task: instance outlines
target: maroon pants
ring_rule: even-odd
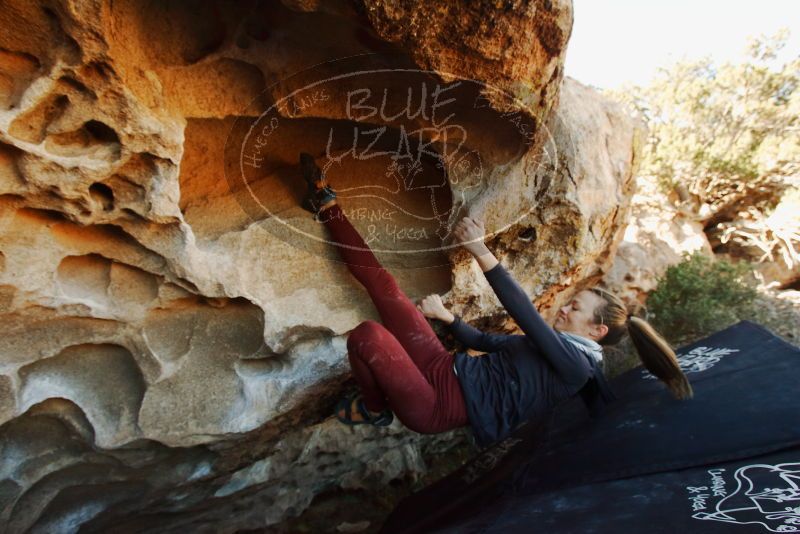
[[[382,411],[388,406],[406,427],[420,433],[438,433],[468,424],[464,401],[460,385],[453,369],[453,357],[441,343],[425,317],[399,287],[392,275],[381,266],[372,252],[341,210],[338,204],[320,213],[319,218],[327,227],[341,254],[350,271],[366,289],[378,311],[383,324],[368,320],[361,323],[351,332],[347,340],[348,356],[354,376],[361,389],[366,407],[373,412]]]

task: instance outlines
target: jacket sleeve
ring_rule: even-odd
[[[498,298],[506,310],[516,322],[529,340],[539,349],[541,353],[566,383],[578,385],[585,383],[592,374],[592,368],[587,358],[575,350],[571,350],[553,328],[545,322],[522,288],[499,262],[496,266],[484,273]]]
[[[484,332],[464,322],[459,315],[455,315],[455,320],[449,326],[455,338],[468,347],[485,352],[489,352],[497,350],[507,341],[507,339],[514,336],[509,335],[495,334]]]

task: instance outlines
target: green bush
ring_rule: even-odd
[[[648,321],[671,343],[675,346],[702,337],[744,319],[754,319],[754,300],[757,295],[755,288],[746,280],[752,266],[746,262],[733,263],[720,259],[715,260],[695,251],[693,255],[685,254],[682,262],[669,268],[659,280],[657,288],[647,298]]]

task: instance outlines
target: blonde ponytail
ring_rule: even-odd
[[[682,400],[690,399],[693,395],[693,390],[687,378],[680,367],[676,354],[663,337],[658,334],[648,322],[632,315],[627,322],[628,333],[634,345],[645,368],[666,384],[668,388],[675,398]]]
[[[663,382],[675,398],[682,400],[693,398],[693,390],[687,378],[680,367],[676,354],[665,339],[645,320],[628,313],[624,304],[616,295],[600,288],[592,288],[591,291],[602,298],[605,304],[597,307],[594,312],[596,323],[608,325],[608,333],[598,343],[605,345],[613,345],[620,341],[626,332],[629,335],[644,367]]]

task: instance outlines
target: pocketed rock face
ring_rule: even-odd
[[[551,320],[560,306],[577,292],[598,282],[608,272],[630,215],[632,194],[635,188],[635,174],[646,133],[646,127],[625,114],[618,105],[602,97],[599,93],[567,77],[562,84],[559,104],[547,124],[548,140],[538,160],[526,161],[508,171],[500,183],[470,208],[488,222],[487,226],[498,226],[493,221],[516,221],[503,232],[487,241],[488,246],[531,296],[544,316]],[[484,318],[483,323],[507,331],[515,330],[475,262],[456,263],[453,287],[448,296],[449,302],[468,318]]]
[[[551,306],[606,269],[628,212],[639,127],[589,89],[561,76],[572,19],[569,1],[446,4],[439,8],[411,2],[165,2],[56,0],[43,3],[10,0],[0,12],[0,388],[0,522],[8,532],[104,531],[124,524],[130,531],[185,531],[211,525],[217,531],[264,527],[301,512],[317,494],[335,487],[375,490],[392,480],[426,470],[419,451],[463,440],[463,432],[421,437],[396,424],[389,429],[348,429],[327,417],[347,378],[346,336],[361,320],[380,319],[364,290],[340,261],[322,226],[298,206],[305,191],[296,165],[299,151],[312,152],[325,167],[345,212],[413,300],[436,291],[466,318],[500,317],[500,309],[475,266],[452,243],[451,226],[467,213],[485,218],[490,246],[540,305]]]
[[[365,3],[365,11],[380,36],[388,41],[401,44],[410,54],[419,66],[441,72],[445,78],[472,78],[485,81],[498,88],[511,92],[524,103],[538,121],[544,121],[557,98],[559,81],[563,70],[562,57],[572,29],[572,7],[569,3],[548,1],[532,2],[512,0],[500,2],[468,2],[462,3],[377,0]],[[496,107],[507,107],[508,103],[489,92],[489,98]]]

